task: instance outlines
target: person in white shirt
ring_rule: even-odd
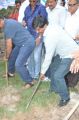
[[[29,0],[23,0],[23,2],[21,4],[19,11],[18,22],[22,23],[24,15],[24,12],[26,8],[29,4]]]
[[[63,29],[65,25],[66,14],[67,14],[67,11],[66,8],[58,4],[58,0],[47,0],[47,7],[46,10],[48,14],[48,22],[49,22],[49,24],[51,24],[52,25],[53,23],[55,23],[61,26]],[[50,68],[48,69],[48,71],[46,72],[46,75],[47,77],[50,78],[51,75],[50,73],[51,73],[51,66],[53,65],[51,64]],[[44,46],[43,49],[45,49]],[[52,86],[52,84],[51,85]],[[50,88],[51,89],[51,87]],[[45,51],[45,50],[44,50]],[[57,56],[56,57],[57,57]]]
[[[48,20],[49,24],[55,23],[59,25],[63,28],[64,28],[66,16],[67,12],[66,8],[58,4],[57,5],[57,0],[47,0],[47,3],[48,7],[46,8],[48,15]]]
[[[79,42],[79,0],[69,0],[68,3],[68,11],[65,24],[65,30],[78,44]]]
[[[67,104],[68,103],[70,99],[69,94],[65,81],[64,77],[69,71],[71,63],[75,60],[73,53],[76,51],[78,51],[79,53],[79,47],[76,43],[61,27],[54,23],[55,24],[50,25],[50,23],[48,26],[48,21],[42,17],[40,16],[36,16],[38,17],[34,18],[33,23],[34,24],[32,24],[34,28],[38,33],[43,34],[45,40],[44,41],[46,52],[44,61],[42,65],[41,70],[40,79],[44,80],[44,76],[50,65],[53,57],[56,55],[60,56],[56,58],[60,59],[58,64],[55,59],[55,62],[54,60],[52,66],[52,70],[54,70],[52,75],[54,79],[51,79],[51,80],[53,83],[53,90],[59,94],[61,98],[60,103],[59,101],[59,106],[63,106]],[[54,63],[55,69],[53,66]]]

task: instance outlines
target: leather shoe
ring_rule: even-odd
[[[8,77],[14,77],[14,74],[12,73],[7,73],[8,75]]]
[[[8,77],[6,76],[10,77],[14,77],[14,74],[10,73],[6,73],[8,74],[4,74],[3,77],[4,78]]]
[[[70,100],[70,98],[66,100],[60,100],[59,105],[61,107],[65,105],[67,105]]]

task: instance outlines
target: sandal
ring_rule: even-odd
[[[25,89],[31,88],[34,84],[32,83],[24,83],[26,84],[22,87]]]

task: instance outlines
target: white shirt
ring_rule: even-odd
[[[21,5],[19,11],[18,22],[22,23],[23,18],[24,16],[24,12],[26,8],[29,4],[29,0],[25,0]]]
[[[50,11],[49,7],[46,8],[48,15],[48,20],[49,24],[56,23],[62,27],[63,28],[64,28],[66,16],[67,12],[66,8],[61,6],[57,4],[55,8],[51,10]]]
[[[52,59],[55,55],[59,55],[61,59],[62,58],[71,58],[73,57],[72,54],[75,50],[79,50],[79,47],[73,39],[64,31],[61,27],[54,23],[55,24],[49,25],[48,25],[44,33],[44,41],[46,52],[44,61],[41,68],[41,73],[44,74],[45,74],[45,73],[49,67],[50,63],[51,63]]]
[[[78,33],[79,35],[79,8],[75,13],[71,15],[68,11],[67,16],[65,26],[65,30],[74,40],[75,38],[75,37]]]

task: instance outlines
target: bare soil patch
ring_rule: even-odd
[[[52,106],[54,105],[48,105],[50,106],[43,108],[44,107],[33,106],[31,103],[30,110],[25,112],[25,113],[20,112],[16,113],[16,115],[11,119],[7,118],[7,116],[2,119],[3,120],[64,120],[64,119],[75,105],[79,100],[79,95],[75,93],[71,93],[71,99],[69,103],[67,103],[69,104],[63,107],[58,107],[58,105]],[[18,91],[14,88],[12,86],[8,86],[10,87],[4,89],[4,93],[2,89],[2,92],[0,94],[0,106],[6,106],[7,108],[7,110],[12,111],[16,111],[16,105],[19,100],[20,100],[20,96]],[[70,120],[79,120],[79,107],[76,112],[71,116]]]
[[[10,87],[4,88],[1,90],[0,91],[0,107],[6,107],[7,109],[7,110],[11,111],[15,111],[16,109],[16,104],[20,99],[19,91],[18,91],[14,88],[12,86],[8,86]]]

